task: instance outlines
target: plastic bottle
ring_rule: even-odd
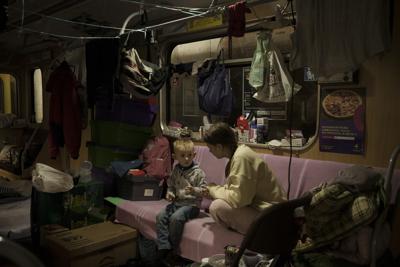
[[[80,166],[79,175],[80,177],[79,182],[82,183],[86,183],[91,181],[92,177],[91,178],[92,163],[89,161],[83,161]]]

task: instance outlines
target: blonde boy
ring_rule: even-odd
[[[157,216],[156,224],[157,228],[157,239],[159,254],[159,258],[164,258],[171,249],[177,252],[181,238],[185,223],[191,219],[196,218],[199,214],[202,197],[202,190],[206,189],[205,175],[198,165],[193,162],[195,156],[194,145],[191,140],[181,139],[174,142],[173,147],[174,151],[173,156],[177,163],[174,168],[170,177],[167,182],[168,187],[166,198],[170,203]]]

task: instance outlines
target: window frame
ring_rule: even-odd
[[[187,32],[173,35],[163,36],[165,38],[160,38],[161,47],[160,48],[160,52],[161,62],[167,65],[171,65],[171,55],[173,50],[177,45],[210,39],[227,37],[226,27],[191,33]],[[279,151],[288,151],[305,152],[315,143],[318,137],[319,121],[320,112],[319,108],[320,104],[320,85],[317,83],[317,110],[315,126],[315,131],[313,135],[309,137],[307,143],[300,147],[288,146],[285,147],[281,146],[272,146],[268,144],[263,144],[244,142],[242,142],[250,147],[274,150]],[[163,135],[174,137],[178,137],[178,133],[167,124],[169,116],[167,111],[170,100],[168,92],[170,89],[169,78],[168,80],[159,93],[160,115],[160,127]],[[258,25],[254,25],[247,28],[246,33],[264,30],[271,30]],[[225,63],[230,61],[238,61],[242,59],[225,59]],[[197,139],[192,137],[195,141],[204,142],[201,138]],[[288,114],[289,119],[290,114]]]
[[[14,114],[19,118],[24,114],[21,114],[22,109],[21,105],[22,101],[21,100],[20,85],[22,84],[20,81],[20,76],[15,73],[12,71],[5,69],[0,69],[0,74],[5,74],[9,75],[13,77],[15,81],[15,92],[10,92],[11,96],[11,103],[9,103],[13,106],[11,107],[11,111],[15,111],[15,113],[11,112]],[[4,81],[2,80],[3,87],[3,91],[1,101],[3,101],[3,113],[5,112],[4,97]],[[15,96],[14,98],[12,97]]]

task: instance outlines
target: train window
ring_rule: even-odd
[[[18,102],[18,95],[16,85],[16,80],[14,76],[10,74],[6,73],[0,73],[0,112],[2,113],[13,114],[18,115],[19,111]]]
[[[43,119],[43,98],[42,73],[40,68],[36,68],[33,72],[33,82],[34,110],[34,121],[37,123],[42,123]]]
[[[316,130],[318,89],[316,81],[305,81],[303,69],[291,72],[293,79],[303,87],[290,102],[278,103],[263,103],[251,98],[255,90],[248,84],[248,75],[253,54],[256,47],[256,40],[258,32],[251,32],[240,38],[233,38],[230,45],[228,37],[224,37],[179,44],[172,49],[170,61],[174,71],[167,86],[165,123],[172,125],[180,124],[189,128],[197,133],[207,114],[199,108],[197,78],[195,66],[208,58],[216,58],[222,48],[224,57],[224,63],[228,71],[235,102],[233,110],[229,117],[211,116],[211,122],[224,121],[234,126],[238,117],[243,114],[253,114],[257,117],[268,117],[268,133],[262,143],[275,139],[280,140],[286,137],[288,128],[300,130],[305,138],[309,139],[316,135]],[[282,41],[282,34],[272,34],[273,39],[281,50],[287,63],[291,53],[286,42]],[[279,40],[274,40],[274,36],[278,36]]]

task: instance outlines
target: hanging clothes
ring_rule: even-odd
[[[69,153],[73,159],[78,159],[81,142],[81,130],[82,126],[80,102],[78,94],[78,90],[81,85],[77,80],[68,63],[64,61],[54,70],[50,76],[46,86],[46,91],[51,93],[49,115],[49,152],[51,158],[56,158],[59,152],[59,147],[63,147],[64,143]]]
[[[86,61],[87,85],[88,107],[92,109],[98,99],[107,100],[109,108],[112,106],[114,92],[118,90],[117,76],[119,64],[120,44],[120,39],[101,39],[99,40],[94,40],[86,43]]]
[[[250,9],[246,7],[246,1],[241,1],[229,6],[228,9],[229,22],[228,27],[228,36],[241,37],[245,34],[245,28],[246,22],[245,13],[251,13]]]
[[[328,77],[334,74],[357,70],[364,61],[374,55],[382,52],[389,48],[390,42],[390,0],[369,0],[359,1],[337,0],[333,1],[329,0],[303,0],[301,1],[296,1],[296,8],[297,21],[296,30],[293,36],[293,51],[291,61],[291,68],[296,69],[304,67],[311,67],[313,73],[319,77],[322,76]]]

